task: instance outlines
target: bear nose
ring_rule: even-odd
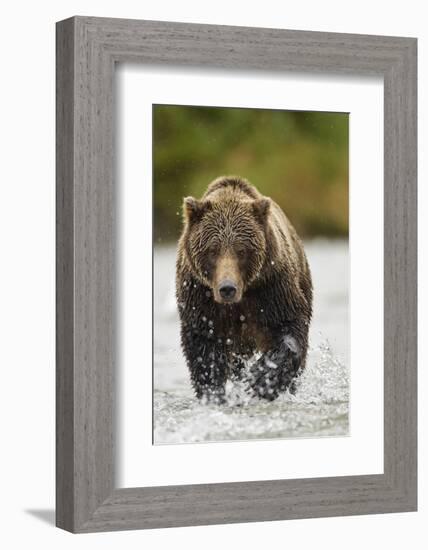
[[[222,298],[226,300],[232,300],[235,296],[237,291],[237,287],[236,286],[233,282],[229,280],[225,280],[220,284],[219,288],[219,292]]]

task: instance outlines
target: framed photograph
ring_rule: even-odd
[[[73,532],[85,532],[412,511],[417,508],[416,189],[416,39],[99,18],[75,17],[57,23],[57,513],[57,526]]]

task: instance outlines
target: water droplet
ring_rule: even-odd
[[[233,344],[232,343],[232,340],[229,338],[226,339],[226,344],[229,345]]]
[[[202,318],[203,323],[204,322],[208,321],[207,320],[207,319],[204,315]]]
[[[245,321],[245,316],[243,315],[240,316],[240,320],[241,322]]]

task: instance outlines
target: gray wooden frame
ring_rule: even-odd
[[[97,18],[75,17],[57,23],[57,394],[56,499],[58,527],[74,532],[85,532],[363,514],[414,511],[417,506],[416,240],[416,55],[417,39],[405,38]],[[114,487],[115,435],[114,431],[115,297],[115,228],[114,147],[114,68],[116,62],[214,67],[240,70],[267,71],[331,72],[358,75],[381,75],[384,79],[384,247],[385,255],[384,278],[385,305],[384,320],[384,473],[377,475],[120,489]]]

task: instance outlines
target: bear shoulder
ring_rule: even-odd
[[[227,190],[243,195],[251,199],[260,199],[262,196],[256,188],[245,179],[238,176],[220,176],[210,183],[203,197],[203,199],[211,198],[219,192]]]

